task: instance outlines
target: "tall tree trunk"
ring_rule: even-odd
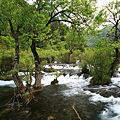
[[[17,26],[17,30],[15,31],[12,24],[11,20],[9,20],[10,27],[12,36],[14,38],[15,42],[15,56],[13,66],[13,71],[12,76],[15,84],[17,88],[17,92],[19,96],[20,95],[20,97],[22,97],[23,102],[27,103],[28,104],[34,97],[33,93],[31,91],[30,86],[24,86],[23,83],[18,74],[18,67],[17,69],[19,62],[19,57],[20,59],[19,52],[19,39],[18,41],[19,34],[19,30],[21,27],[22,26]],[[17,97],[18,97],[18,96],[14,96]]]
[[[111,77],[112,77],[114,73],[116,68],[120,61],[120,52],[118,47],[116,47],[115,50],[115,56],[114,60],[111,65],[110,71]],[[115,38],[114,39],[115,43],[118,43],[119,35],[118,30],[119,30],[118,26],[119,28],[119,20],[117,20],[115,26],[114,25],[115,30],[114,35]]]
[[[22,81],[19,77],[17,67],[19,63],[19,44],[18,37],[16,37],[15,40],[15,56],[13,66],[13,74],[12,74],[14,82],[19,91],[20,92],[24,92],[25,88]]]
[[[33,39],[32,41],[31,50],[33,54],[35,63],[35,80],[34,89],[37,89],[38,90],[42,88],[41,83],[42,76],[41,75],[41,66],[40,68],[41,61],[38,54],[36,50],[36,41]]]
[[[19,42],[18,38],[19,36],[19,32],[20,26],[17,26],[17,30],[15,31],[11,20],[8,20],[10,26],[11,34],[15,41],[15,56],[13,66],[13,73],[12,74],[14,82],[19,91],[20,92],[22,92],[26,89],[25,88],[22,81],[19,77],[18,74],[17,67],[19,63]]]
[[[26,86],[28,85],[24,86],[22,81],[19,76],[18,73],[17,67],[19,63],[19,44],[18,37],[16,37],[15,40],[15,57],[14,61],[13,74],[12,74],[14,82],[17,88],[17,94],[21,96],[19,97],[22,97],[23,102],[27,104],[34,98],[34,96],[30,87],[31,86]]]

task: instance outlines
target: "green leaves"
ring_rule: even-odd
[[[104,22],[106,22],[106,19],[104,15],[105,15],[104,10],[103,10],[99,11],[99,12],[95,18],[95,22],[99,25]]]
[[[83,50],[86,40],[84,32],[84,30],[78,30],[80,29],[77,30],[73,28],[74,29],[70,28],[68,32],[67,32],[65,36],[66,44],[66,49],[71,50]]]
[[[111,77],[110,72],[110,68],[111,64],[113,61],[113,47],[112,49],[111,44],[109,40],[104,38],[103,39],[98,41],[100,42],[98,43],[96,48],[94,50],[94,54],[92,58],[91,59],[91,72],[94,78],[94,80],[93,80],[95,84],[98,84],[109,83]]]
[[[14,47],[14,39],[9,36],[0,36],[0,48],[4,50],[7,49],[11,49],[9,48]]]

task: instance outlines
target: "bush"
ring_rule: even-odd
[[[100,42],[96,48],[95,49],[94,55],[91,59],[91,73],[93,77],[93,79],[91,81],[92,84],[109,84],[111,81],[110,67],[113,60],[113,56],[112,58],[113,55],[112,50],[113,52],[112,47],[109,46],[109,41],[100,41]]]
[[[13,56],[2,56],[2,58],[0,60],[0,74],[5,74],[11,70],[12,70],[13,66]]]

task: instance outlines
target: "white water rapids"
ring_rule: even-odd
[[[99,116],[100,120],[120,120],[120,97],[114,97],[112,96],[108,97],[104,97],[102,96],[98,93],[93,93],[88,90],[84,90],[83,88],[88,85],[89,85],[89,82],[92,77],[87,78],[89,79],[84,79],[82,75],[80,77],[76,75],[69,76],[71,75],[67,74],[66,76],[60,75],[58,78],[59,83],[57,84],[65,84],[71,89],[65,90],[62,91],[62,92],[64,95],[70,97],[68,96],[76,95],[82,93],[87,95],[91,95],[91,98],[90,96],[89,101],[94,103],[94,104],[98,102],[104,103],[108,103],[106,107],[104,109]],[[42,80],[42,84],[44,84],[44,86],[49,85],[50,85],[52,80],[56,77],[54,74],[50,73],[46,73],[44,72]],[[54,68],[57,70],[62,69],[72,69],[77,70],[81,69],[79,67],[75,67],[68,65],[64,66],[60,66],[54,65],[55,66],[51,66]],[[13,80],[9,81],[6,81],[0,80],[0,86],[6,86],[15,87]],[[115,85],[120,86],[120,76],[118,73],[118,77],[111,78],[113,84],[117,84]],[[98,86],[101,88],[107,89],[111,87],[111,88],[117,87],[113,85],[109,85],[111,86]],[[33,76],[33,80],[32,84],[34,84],[34,78]],[[50,67],[50,66],[46,65],[46,67]],[[25,80],[24,83],[25,84],[26,84]],[[21,72],[20,74],[22,74]]]

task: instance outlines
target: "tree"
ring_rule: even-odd
[[[30,41],[25,41],[30,43],[30,47],[33,54],[35,67],[35,83],[33,87],[34,87],[34,89],[38,90],[38,91],[42,89],[41,81],[42,77],[41,72],[42,68],[41,64],[42,60],[38,53],[36,48],[40,46],[39,44],[45,43],[46,41],[51,39],[50,29],[45,26],[46,21],[47,23],[48,16],[46,7],[48,4],[48,2],[41,0],[36,0],[34,4],[31,6],[33,9],[32,13],[34,14],[30,14],[30,15],[26,22],[25,28],[26,30],[25,35],[27,36],[27,40],[28,40]]]
[[[52,37],[50,29],[50,24],[54,22],[59,22],[70,23],[68,24],[74,26],[77,28],[81,29],[85,29],[90,28],[90,24],[91,26],[93,21],[95,11],[94,6],[95,1],[93,0],[75,0],[71,1],[65,0],[59,0],[51,1],[53,0],[48,1],[42,0],[37,0],[31,5],[30,5],[26,2],[23,0],[1,0],[0,3],[1,8],[0,13],[0,27],[1,25],[0,31],[0,35],[2,36],[7,35],[5,36],[10,36],[14,39],[15,45],[15,55],[12,74],[13,78],[14,81],[18,89],[19,93],[23,95],[24,96],[26,92],[26,91],[30,94],[26,97],[29,98],[25,101],[27,102],[32,98],[28,97],[31,93],[28,89],[28,88],[24,86],[22,81],[18,75],[19,70],[18,68],[20,56],[20,42],[22,46],[24,44],[29,46],[30,47],[34,57],[35,67],[35,82],[34,87],[39,89],[40,88],[41,90],[41,62],[42,60],[37,52],[37,47],[43,42],[44,42],[48,41],[52,39]]]
[[[93,19],[90,19],[90,18],[94,16],[92,14],[94,11],[91,6],[91,5],[88,0],[84,1],[78,1],[78,2],[75,0],[74,2],[72,1],[67,1],[63,0],[59,1],[58,0],[54,1],[48,1],[36,0],[33,5],[36,9],[34,12],[34,15],[31,15],[33,16],[35,15],[35,18],[37,15],[37,20],[35,23],[34,21],[36,20],[34,17],[33,18],[32,20],[33,20],[32,24],[34,23],[34,27],[33,25],[31,32],[32,30],[32,36],[29,38],[32,39],[31,49],[34,56],[35,62],[36,79],[35,86],[36,88],[40,86],[41,84],[41,77],[40,72],[41,70],[40,65],[42,60],[40,58],[36,50],[36,44],[40,43],[38,42],[43,40],[47,41],[47,40],[51,38],[52,37],[50,34],[50,38],[48,36],[49,34],[49,28],[48,30],[49,25],[50,24],[54,22],[66,22],[77,27],[79,26],[79,29],[81,29],[87,26],[88,28],[89,26],[89,22]],[[81,5],[81,7],[78,11],[77,9],[80,7],[78,6]],[[41,18],[42,16],[42,21],[41,21],[40,17]],[[73,11],[73,7],[74,9],[76,11]],[[45,32],[47,29],[48,31],[46,32]],[[44,26],[45,24],[46,26],[46,27]],[[77,2],[78,4],[75,3]],[[47,23],[46,21],[47,18]],[[41,33],[43,33],[44,31],[44,34]],[[81,9],[82,7],[82,11]],[[46,36],[47,34],[47,38]],[[89,19],[88,18],[89,16]]]
[[[95,49],[94,47],[94,51],[92,57],[88,60],[90,60],[89,63],[90,61],[89,65],[90,63],[90,70],[91,74],[93,77],[92,81],[91,79],[91,84],[104,85],[111,83],[111,76],[109,70],[110,70],[110,66],[113,60],[112,55],[113,57],[113,47],[112,47],[110,42],[107,38],[103,38],[99,40],[97,45]]]
[[[0,35],[3,36],[10,36],[14,39],[15,45],[15,55],[13,67],[13,74],[12,72],[13,79],[15,83],[19,90],[19,91],[24,92],[25,90],[25,88],[23,84],[21,79],[19,78],[18,73],[17,67],[18,67],[20,57],[19,52],[19,41],[20,31],[24,24],[23,25],[23,20],[24,20],[22,16],[23,15],[23,11],[27,6],[28,4],[22,0],[19,1],[15,0],[9,0],[11,1],[5,0],[1,0],[0,4],[1,8],[0,21],[1,24],[0,24],[2,28],[1,33]]]
[[[90,59],[93,59],[92,64],[92,71],[93,79],[91,81],[92,84],[109,84],[111,82],[111,78],[114,74],[116,70],[118,65],[120,62],[120,53],[119,46],[120,46],[119,42],[120,36],[119,38],[120,33],[119,29],[120,19],[120,6],[119,8],[120,2],[116,0],[115,2],[111,2],[100,11],[96,18],[96,22],[99,24],[100,23],[105,24],[103,25],[107,26],[108,31],[105,37],[104,35],[103,38],[98,41],[94,54],[93,58]],[[106,40],[107,39],[109,40]]]
[[[89,0],[80,0],[66,1],[66,2],[64,0],[60,1],[56,1],[57,5],[54,8],[50,15],[50,19],[48,21],[46,25],[48,25],[54,22],[62,22],[72,28],[70,28],[70,29],[65,36],[66,40],[66,45],[70,52],[69,51],[68,64],[70,61],[70,56],[73,52],[73,49],[80,49],[82,50],[85,43],[85,40],[83,36],[89,34],[89,31],[92,30],[92,25],[94,17],[94,13],[96,9],[95,6],[95,1]],[[71,30],[72,29],[74,30]]]
[[[9,36],[13,38],[14,39],[14,43],[15,53],[13,65],[13,70],[11,70],[12,75],[14,82],[16,86],[18,95],[22,96],[24,102],[29,103],[32,98],[33,98],[33,94],[29,88],[28,90],[28,83],[25,87],[23,84],[23,81],[21,79],[18,74],[19,70],[19,66],[20,54],[20,42],[22,42],[21,37],[25,36],[25,34],[24,34],[26,26],[29,27],[27,23],[29,18],[29,15],[31,15],[33,11],[33,7],[31,7],[28,3],[23,0],[9,0],[11,1],[5,0],[1,0],[0,3],[1,10],[0,19],[0,24],[2,29],[1,30],[0,35],[3,36]]]
[[[112,77],[115,71],[117,66],[120,62],[120,53],[119,46],[119,42],[120,36],[119,38],[120,32],[120,27],[119,29],[120,23],[120,1],[116,0],[114,3],[114,1],[109,3],[107,7],[106,5],[106,10],[105,10],[108,16],[107,21],[111,26],[112,24],[112,28],[110,29],[108,34],[107,34],[110,38],[111,36],[111,45],[115,44],[114,45],[114,59],[112,63],[111,64],[110,71],[111,77]]]
[[[70,57],[74,50],[79,50],[83,51],[85,43],[85,42],[87,39],[85,41],[85,35],[87,35],[83,33],[86,31],[81,29],[79,30],[78,30],[75,28],[70,27],[65,36],[66,43],[65,47],[67,47],[65,48],[69,50],[68,59],[68,63],[70,63]]]

